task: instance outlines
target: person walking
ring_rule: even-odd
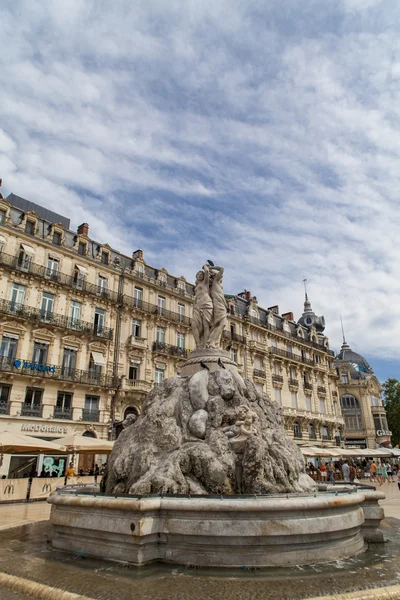
[[[370,469],[370,471],[371,479],[370,477],[371,482],[376,482],[377,467],[375,461],[372,461]]]
[[[100,469],[98,465],[99,464],[95,464],[94,473],[94,482],[96,486],[97,484],[97,480],[100,473]]]
[[[349,466],[347,462],[348,461],[345,461],[342,466],[342,471],[345,484],[347,482],[349,482]]]
[[[324,463],[323,462],[320,466],[320,471],[321,479],[322,481],[326,481],[327,477],[327,471],[326,467]]]
[[[332,460],[328,464],[329,482],[334,483],[335,481],[335,476],[334,478],[335,472],[335,468]]]
[[[378,462],[376,469],[376,474],[377,480],[380,486],[383,482],[382,473],[382,467],[380,462]]]
[[[75,471],[73,462],[70,462],[68,467],[66,470],[65,474],[64,485],[67,485],[68,479],[69,479],[75,476]]]
[[[385,482],[389,483],[388,472],[387,464],[384,462],[383,461],[382,468],[382,483],[386,483]]]

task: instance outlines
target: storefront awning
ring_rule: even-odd
[[[104,355],[99,352],[92,351],[91,354],[91,355],[96,366],[106,366],[106,363]]]
[[[88,276],[88,269],[82,265],[76,264],[76,267],[81,274],[86,276],[87,274]]]
[[[29,255],[35,255],[36,251],[32,246],[25,244],[21,244],[21,246],[25,253]]]

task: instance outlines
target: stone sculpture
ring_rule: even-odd
[[[195,294],[192,323],[192,329],[197,349],[210,348],[218,348],[220,343],[221,336],[227,320],[227,305],[222,286],[222,280],[224,271],[223,267],[213,265],[210,260],[208,265],[204,265],[202,270],[197,273],[196,278]]]
[[[123,430],[116,442],[109,461],[104,483],[106,491],[112,493],[147,494],[153,493],[228,494],[263,494],[283,492],[305,492],[315,488],[315,484],[305,472],[304,459],[298,447],[285,431],[281,408],[256,388],[251,380],[243,380],[235,369],[219,368],[213,371],[203,368],[190,377],[167,379],[148,394],[141,414],[135,423]]]

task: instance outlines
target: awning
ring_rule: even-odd
[[[398,448],[391,448],[390,450],[393,456],[394,455],[396,457],[400,457],[400,449]]]
[[[106,366],[106,363],[104,355],[99,352],[92,351],[91,354],[91,355],[96,366]]]
[[[87,275],[88,273],[88,269],[82,265],[76,264],[76,267],[81,274],[83,275]]]
[[[26,254],[30,255],[34,255],[36,252],[36,251],[32,246],[25,244],[21,244],[21,246]]]

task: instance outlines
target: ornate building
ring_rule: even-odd
[[[373,449],[379,446],[389,446],[391,439],[391,433],[388,429],[386,414],[381,398],[382,389],[369,364],[361,355],[353,351],[343,338],[343,345],[335,360],[335,366],[338,370],[339,378],[338,386],[342,413],[344,417],[346,430],[345,442],[346,446]]]
[[[164,269],[156,269],[146,264],[142,250],[138,250],[128,257],[89,237],[89,227],[86,223],[71,232],[69,219],[12,194],[6,199],[0,197],[0,386],[0,428],[4,423],[12,431],[22,431],[48,439],[54,439],[76,431],[104,438],[113,435],[114,425],[131,413],[140,413],[143,400],[150,389],[167,377],[175,377],[194,344],[190,327],[194,288],[182,277],[174,277]],[[341,433],[343,422],[339,414],[335,373],[327,338],[323,335],[324,320],[315,316],[307,297],[303,315],[296,324],[291,313],[279,315],[278,307],[262,309],[248,291],[228,298],[230,316],[223,340],[242,372],[283,406],[287,427],[299,443],[332,443]],[[4,461],[1,474],[18,469],[17,460],[14,466]]]

